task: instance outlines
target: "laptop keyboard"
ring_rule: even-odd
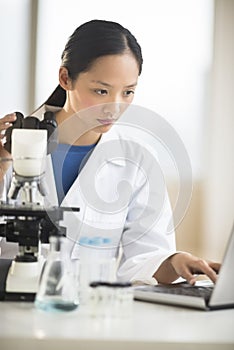
[[[184,295],[189,296],[200,297],[206,300],[207,301],[209,301],[213,288],[212,286],[192,286],[186,283],[180,283],[182,284],[162,285],[152,286],[152,291],[157,293],[162,293],[178,295]]]
[[[208,303],[211,296],[211,294],[213,290],[213,286],[192,286],[186,282],[181,282],[183,283],[169,284],[167,285],[159,284],[155,286],[138,286],[137,285],[136,290],[141,290],[147,292],[159,293],[168,294],[180,295],[191,296],[195,297],[202,298],[204,299],[206,303]]]

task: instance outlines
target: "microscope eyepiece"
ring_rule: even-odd
[[[31,116],[24,117],[22,113],[16,111],[16,119],[11,127],[7,129],[5,135],[6,141],[4,147],[10,154],[11,152],[12,142],[11,137],[12,139],[12,133],[13,129],[43,129],[47,130],[47,154],[52,153],[58,145],[57,124],[55,115],[52,111],[48,111],[44,113],[44,119],[40,121],[37,117]]]

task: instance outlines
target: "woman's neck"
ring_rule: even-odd
[[[93,131],[94,130],[88,130],[87,125],[83,121],[78,118],[78,114],[72,114],[65,110],[66,109],[62,109],[56,113],[56,120],[58,124],[58,132],[59,142],[62,143],[74,145],[89,145],[97,143],[101,136],[101,134]]]

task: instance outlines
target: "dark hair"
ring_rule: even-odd
[[[141,73],[143,60],[140,46],[135,38],[128,29],[115,22],[100,20],[93,20],[80,25],[69,38],[61,57],[62,61],[61,66],[66,68],[72,81],[76,80],[80,72],[88,71],[93,62],[99,57],[107,55],[121,54],[129,50],[136,59],[139,66],[139,76]],[[57,87],[44,104],[62,107],[64,105],[66,98],[66,92],[59,84]]]

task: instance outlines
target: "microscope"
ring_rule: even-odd
[[[45,112],[43,121],[31,116],[25,117],[20,113],[16,112],[16,120],[11,127],[7,129],[5,135],[6,139],[5,148],[11,155],[12,159],[2,159],[2,161],[8,161],[12,162],[12,178],[10,187],[6,201],[0,204],[0,217],[2,218],[0,226],[0,236],[5,237],[6,241],[18,243],[18,252],[14,259],[6,259],[0,258],[0,300],[23,301],[33,301],[37,292],[41,273],[44,265],[45,259],[41,254],[41,243],[48,243],[50,235],[66,235],[66,229],[58,224],[63,218],[64,211],[69,210],[79,211],[79,208],[45,207],[44,202],[47,192],[45,181],[45,168],[46,156],[54,151],[57,145],[57,124],[53,112]]]

